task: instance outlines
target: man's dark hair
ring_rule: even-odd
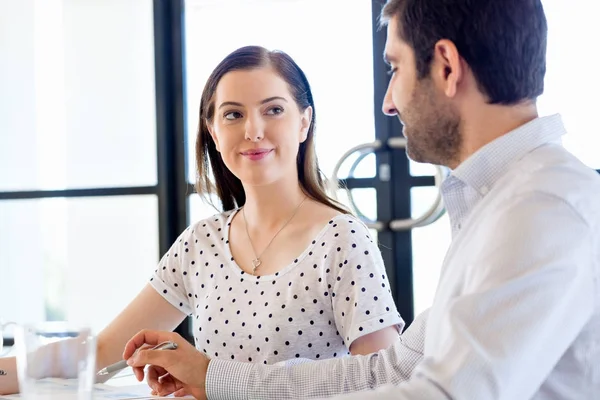
[[[479,88],[488,98],[489,103],[510,105],[526,100],[533,100],[543,93],[546,66],[547,23],[541,0],[389,0],[382,9],[380,23],[386,26],[390,19],[395,18],[399,26],[398,37],[411,46],[415,54],[418,77],[422,79],[429,75],[435,44],[442,39],[448,39],[454,43],[460,55],[468,64],[472,70]]]

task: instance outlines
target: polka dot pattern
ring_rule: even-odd
[[[395,308],[379,249],[370,237],[368,229],[356,218],[342,214],[331,220],[301,254],[289,260],[289,264],[273,275],[257,277],[244,273],[234,261],[229,248],[229,225],[235,211],[212,216],[187,228],[161,260],[149,283],[172,305],[193,316],[193,334],[196,347],[211,357],[268,364],[295,358],[321,359],[346,356],[351,343],[359,337],[393,325],[403,326],[403,322]]]

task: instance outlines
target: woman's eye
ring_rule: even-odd
[[[277,106],[270,108],[267,112],[267,114],[272,115],[276,115],[281,114],[284,110],[282,107]]]
[[[391,68],[391,69],[387,71],[387,73],[390,77],[391,76],[396,72],[397,68]]]
[[[240,113],[236,111],[232,111],[230,112],[226,112],[224,115],[224,119],[229,120],[233,120],[237,119],[241,117],[241,113]]]

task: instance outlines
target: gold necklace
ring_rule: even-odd
[[[244,223],[247,236],[255,257],[252,261],[252,274],[255,275],[257,269],[263,262],[259,259],[266,251],[277,236],[291,221],[307,198],[306,195],[303,200],[299,204],[296,208],[291,216],[275,234],[271,239],[263,250],[259,256],[257,254],[249,234],[247,222],[245,212],[245,207],[242,207],[242,211],[244,218]]]

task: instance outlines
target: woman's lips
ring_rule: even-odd
[[[248,150],[241,153],[243,156],[253,161],[257,161],[263,159],[273,151],[273,149],[251,149],[253,150]]]

